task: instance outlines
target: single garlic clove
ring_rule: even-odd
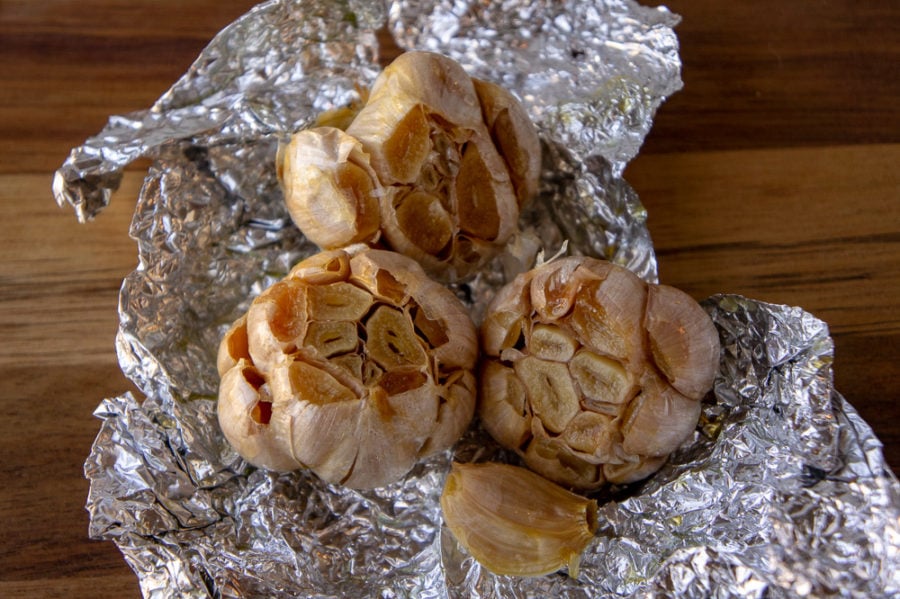
[[[615,421],[613,416],[595,412],[583,411],[571,420],[562,435],[562,441],[571,449],[580,453],[582,458],[594,464],[603,464],[616,461],[616,447],[622,443],[622,436]]]
[[[401,311],[385,306],[379,306],[365,323],[367,338],[366,348],[368,353],[377,364],[386,369],[408,365],[419,366],[424,366],[427,359],[425,351],[415,332],[408,315]]]
[[[284,359],[285,354],[293,351],[306,332],[308,313],[307,286],[299,280],[287,279],[274,284],[258,296],[251,305],[246,315],[247,321],[248,351],[255,366],[263,372],[267,372]]]
[[[362,319],[372,306],[373,300],[371,294],[350,283],[344,282],[337,282],[324,285],[311,285],[307,287],[308,306],[307,304],[308,317],[312,320],[333,320],[356,321]]]
[[[264,379],[254,367],[245,359],[240,359],[234,366],[225,372],[220,383],[219,399],[217,407],[220,426],[227,440],[242,457],[255,466],[280,471],[295,470],[299,465],[282,444],[270,426],[270,420],[272,412],[272,399]]]
[[[344,250],[321,251],[309,257],[296,264],[291,270],[286,278],[302,280],[309,284],[322,285],[344,281],[348,278],[350,270],[350,255]]]
[[[603,281],[590,281],[582,285],[575,296],[574,307],[565,322],[574,332],[582,344],[597,353],[615,358],[639,370],[643,363],[643,337],[642,322],[646,297],[646,284],[625,268],[612,268]]]
[[[664,465],[667,460],[667,456],[653,457],[648,457],[642,456],[631,462],[627,462],[620,464],[608,463],[604,465],[603,470],[604,475],[608,482],[615,484],[630,484],[644,479],[658,471]]]
[[[457,540],[483,566],[496,574],[520,576],[540,576],[568,567],[569,576],[576,578],[582,554],[593,538],[598,524],[596,502],[574,494],[525,469],[503,464],[460,464],[454,463],[446,481],[441,499],[444,521]]]
[[[330,372],[323,365],[311,364],[299,358],[289,358],[287,362],[274,370],[270,378],[273,400],[272,428],[288,447],[293,458],[305,467],[313,469],[326,482],[339,483],[346,478],[359,451],[355,431],[361,409],[360,389],[349,388],[335,370]]]
[[[389,240],[408,247],[410,252],[420,253],[423,258],[427,256],[438,256],[449,253],[454,231],[453,219],[437,195],[423,191],[414,191],[406,194],[399,194],[393,205],[394,215],[388,215],[386,219],[396,218],[397,232],[388,230]]]
[[[476,403],[476,383],[474,375],[469,371],[457,371],[444,384],[442,388],[438,389],[439,403],[437,420],[438,426],[420,450],[420,457],[425,457],[444,450],[454,445],[459,438],[465,433],[474,415]]]
[[[482,348],[488,355],[499,356],[505,350],[514,348],[523,350],[525,346],[525,318],[521,313],[514,311],[493,311],[485,319],[481,328]]]
[[[515,362],[514,366],[516,375],[522,380],[534,415],[539,418],[546,428],[555,433],[562,432],[568,423],[579,411],[579,397],[565,364],[542,360],[529,356]]]
[[[549,321],[554,321],[566,315],[572,308],[576,293],[582,285],[583,279],[575,274],[583,259],[576,257],[567,257],[558,259],[538,267],[531,272],[530,294],[532,303],[537,314],[542,318]]]
[[[242,359],[250,361],[246,319],[246,315],[243,315],[228,329],[219,345],[217,355],[217,370],[220,377],[237,364]]]
[[[554,325],[538,324],[533,327],[528,344],[528,350],[531,355],[544,360],[560,362],[567,362],[572,359],[578,346],[578,342],[567,331]]]
[[[631,454],[656,457],[665,456],[673,451],[690,436],[698,422],[702,406],[698,401],[685,397],[654,374],[646,373],[641,382],[642,390],[640,394],[629,406],[622,428],[624,438],[622,447]]]
[[[541,150],[539,137],[522,104],[508,91],[495,84],[483,80],[473,79],[476,92],[481,102],[484,119],[494,142],[507,165],[515,188],[519,206],[523,206],[537,193],[541,166]]]
[[[304,346],[309,347],[315,355],[324,359],[354,351],[360,343],[357,323],[349,321],[313,321],[308,324],[307,331],[303,341]]]
[[[357,489],[373,488],[399,479],[410,470],[421,456],[421,452],[434,428],[438,416],[437,393],[431,380],[426,380],[420,385],[404,391],[402,387],[387,390],[380,386],[373,387],[363,404],[357,431],[359,451],[352,469],[344,484]]]
[[[314,243],[323,248],[338,248],[359,242],[369,242],[377,239],[380,223],[379,197],[384,193],[366,154],[358,140],[336,128],[322,127],[300,131],[293,135],[288,145],[279,152],[281,181],[287,207],[291,217],[303,233]]]
[[[605,412],[618,413],[618,408],[634,396],[635,390],[635,383],[633,375],[624,369],[618,361],[602,356],[586,349],[579,349],[568,363],[570,372],[585,400],[585,406],[590,409]]]
[[[525,388],[513,370],[496,361],[489,361],[484,364],[480,377],[480,394],[479,413],[481,421],[488,433],[504,447],[519,448],[531,437],[531,415],[526,403]]]
[[[664,285],[654,285],[649,288],[645,325],[648,333],[651,352],[655,363],[664,374],[672,386],[687,397],[699,400],[711,389],[718,368],[720,348],[718,333],[707,313],[690,296],[678,289]]]
[[[576,489],[593,489],[602,486],[605,482],[602,473],[602,466],[592,459],[588,460],[566,444],[561,436],[548,433],[538,418],[531,418],[531,439],[521,455],[525,463],[529,468],[550,480]]]

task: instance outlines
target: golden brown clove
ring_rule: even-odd
[[[570,576],[576,579],[582,554],[593,538],[597,527],[597,505],[595,501],[572,493],[526,469],[500,463],[466,464],[454,463],[446,481],[441,499],[444,521],[459,543],[483,566],[495,574],[522,576],[537,576],[551,573],[566,567]]]

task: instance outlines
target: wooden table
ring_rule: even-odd
[[[667,5],[685,18],[679,27],[686,88],[664,104],[642,152],[625,173],[649,211],[662,280],[701,298],[721,291],[762,300],[801,306],[829,323],[836,344],[834,370],[837,387],[876,429],[893,470],[900,471],[900,60],[900,7],[895,0],[823,0],[818,2],[674,0]],[[4,0],[0,6],[0,196],[5,232],[0,239],[0,398],[3,414],[0,447],[0,597],[138,597],[137,581],[112,543],[88,540],[82,465],[100,423],[91,414],[101,398],[115,396],[131,388],[118,369],[113,349],[119,281],[136,265],[136,249],[126,232],[144,165],[133,165],[109,208],[94,222],[80,226],[70,211],[56,208],[50,190],[51,175],[72,148],[101,129],[108,116],[146,108],[182,74],[214,33],[252,6],[251,0],[77,0]]]

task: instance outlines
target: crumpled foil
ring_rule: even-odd
[[[419,464],[405,479],[383,489],[363,493],[326,484],[306,473],[275,474],[250,467],[227,445],[217,425],[215,352],[221,335],[255,295],[285,274],[292,263],[316,250],[290,223],[275,177],[274,156],[279,139],[313,122],[318,113],[352,103],[379,72],[378,29],[384,25],[401,46],[449,54],[475,75],[499,82],[519,96],[537,125],[546,151],[541,195],[521,223],[551,254],[566,241],[574,252],[610,258],[655,282],[656,264],[643,208],[621,173],[637,152],[662,101],[681,87],[675,14],[625,0],[397,2],[273,0],[259,5],[219,34],[182,78],[150,110],[112,118],[104,130],[73,151],[53,181],[58,203],[72,205],[80,221],[94,217],[106,204],[126,165],[142,155],[154,159],[136,206],[131,234],[138,243],[139,267],[122,282],[117,349],[120,365],[146,398],[127,395],[104,400],[95,412],[103,423],[85,465],[91,537],[113,540],[138,576],[144,597],[761,597],[815,596],[885,597],[900,593],[900,490],[871,429],[832,387],[832,344],[825,324],[798,308],[770,305],[726,294],[704,302],[720,333],[723,350],[720,371],[696,433],[660,472],[642,484],[602,494],[600,530],[585,553],[577,581],[562,573],[536,578],[497,577],[479,567],[442,526],[438,500],[451,458],[466,461],[508,457],[475,424],[454,450]],[[526,253],[519,247],[455,291],[477,311]]]

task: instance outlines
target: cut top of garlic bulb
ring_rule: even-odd
[[[366,249],[352,253],[341,250],[320,253],[296,265],[288,276],[261,293],[222,339],[217,362],[221,378],[219,397],[219,421],[226,438],[241,455],[257,466],[283,471],[307,467],[326,481],[356,488],[379,487],[401,478],[420,458],[450,447],[466,429],[474,412],[475,396],[474,367],[477,351],[476,331],[462,303],[444,287],[428,278],[413,260],[392,252]]]
[[[480,334],[485,357],[480,380],[480,417],[486,429],[501,444],[519,453],[529,467],[550,479],[574,488],[589,489],[605,484],[634,482],[654,472],[697,426],[701,399],[711,389],[719,360],[719,335],[705,311],[688,295],[670,286],[648,284],[626,269],[594,258],[570,257],[555,260],[520,275],[498,293],[487,310]]]
[[[406,52],[393,61],[376,80],[365,104],[344,132],[330,127],[319,127],[297,133],[279,153],[278,170],[290,215],[306,236],[322,248],[334,249],[358,242],[381,245],[416,259],[429,274],[446,281],[468,278],[503,248],[516,231],[520,208],[536,193],[540,167],[540,143],[535,129],[522,105],[507,91],[489,82],[473,80],[456,61],[430,52]]]

